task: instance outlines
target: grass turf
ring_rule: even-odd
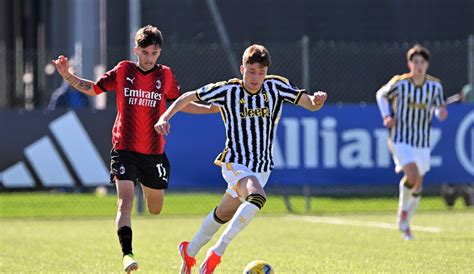
[[[287,215],[282,197],[272,196],[268,201],[263,210],[251,224],[229,246],[217,273],[239,273],[248,262],[258,259],[264,259],[273,265],[277,273],[361,272],[470,272],[474,267],[472,260],[474,253],[474,210],[466,209],[458,200],[455,209],[447,210],[439,197],[423,197],[419,213],[414,217],[414,225],[441,228],[441,233],[415,231],[415,241],[405,242],[396,230],[377,227],[371,224],[378,223],[394,224],[397,198],[313,198],[311,210],[307,214]],[[117,273],[121,271],[121,256],[114,225],[115,205],[116,198],[112,195],[103,197],[87,194],[16,193],[0,195],[0,270],[9,273]],[[191,238],[198,229],[203,218],[218,202],[222,195],[206,194],[181,194],[169,193],[166,198],[163,216],[133,216],[134,250],[140,265],[140,273],[178,273],[179,257],[176,247],[180,241]],[[303,197],[291,197],[290,202],[297,213],[303,213],[305,201]],[[324,223],[325,218],[336,219],[341,223],[354,221],[368,225],[360,226]],[[198,263],[202,260],[208,246],[216,241],[215,237],[197,257]],[[310,222],[312,216],[323,216],[323,222]]]

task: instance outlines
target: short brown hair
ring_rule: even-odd
[[[271,63],[271,57],[268,51],[264,46],[256,44],[253,44],[244,51],[242,59],[242,63],[245,64],[249,64],[258,63],[262,66],[265,66],[270,67]]]
[[[415,44],[413,47],[408,50],[407,55],[407,61],[412,61],[412,60],[415,55],[419,55],[423,57],[426,61],[429,61],[430,57],[430,53],[429,53],[428,49],[427,49],[419,44]]]
[[[139,29],[136,34],[135,37],[136,46],[143,48],[145,48],[151,45],[157,45],[162,48],[163,38],[161,32],[158,28],[150,25],[148,25]]]

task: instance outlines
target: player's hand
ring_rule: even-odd
[[[327,93],[322,91],[318,91],[313,94],[313,101],[314,105],[318,106],[322,106],[325,102],[327,98]]]
[[[390,116],[386,116],[383,121],[384,126],[388,128],[390,128],[394,127],[396,123],[396,119],[395,118]]]
[[[160,118],[158,122],[154,125],[154,129],[160,134],[164,135],[168,135],[170,130],[170,124],[165,120],[161,118]]]
[[[64,78],[69,75],[69,69],[68,62],[68,58],[62,55],[60,55],[56,60],[52,60],[52,64],[54,64],[59,74]]]
[[[438,119],[441,121],[447,120],[446,119],[448,115],[448,113],[446,107],[440,107],[439,110]]]

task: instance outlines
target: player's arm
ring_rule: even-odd
[[[170,130],[170,126],[169,121],[177,112],[181,111],[193,102],[198,101],[198,98],[195,91],[185,93],[178,98],[163,114],[158,121],[154,126],[155,130],[160,134],[167,135]]]
[[[385,85],[377,91],[376,95],[376,99],[383,121],[384,126],[388,128],[392,128],[396,123],[396,119],[392,116],[392,112],[390,110],[389,101],[387,97],[388,90],[390,89],[390,85]]]
[[[435,110],[435,114],[438,120],[442,122],[442,121],[446,120],[447,116],[448,116],[448,112],[445,104],[441,106],[436,108]]]
[[[439,121],[443,121],[447,119],[448,114],[446,105],[447,103],[444,98],[443,93],[443,89],[441,85],[440,85],[437,91],[437,95],[434,101],[435,101],[436,108],[435,109],[435,115]]]
[[[94,82],[86,79],[83,79],[69,72],[68,58],[62,55],[55,60],[52,60],[52,62],[55,66],[58,72],[62,77],[65,80],[73,87],[83,93],[90,96],[95,96],[97,95],[93,88]]]
[[[317,92],[316,92],[312,95],[307,95],[306,93],[302,93],[300,98],[298,102],[298,106],[300,106],[308,110],[313,111],[317,111],[322,108],[327,98],[327,94],[325,92],[319,91]]]
[[[194,102],[191,102],[191,103],[185,106],[182,110],[182,112],[184,112],[192,114],[210,114],[219,112],[219,108],[213,105],[205,105]]]

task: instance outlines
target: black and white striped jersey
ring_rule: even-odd
[[[391,80],[378,91],[385,98],[392,101],[392,109],[394,117],[397,119],[396,126],[391,129],[390,134],[391,141],[394,143],[404,143],[414,147],[430,148],[430,136],[431,122],[435,107],[444,105],[443,89],[439,79],[427,75],[423,84],[419,86],[415,85],[411,73],[406,74],[394,76]]]
[[[269,75],[265,78],[261,91],[253,94],[244,88],[242,80],[234,79],[207,85],[197,90],[197,97],[202,101],[210,103],[219,107],[225,124],[227,138],[224,151],[218,155],[215,163],[219,165],[226,163],[235,163],[244,165],[255,172],[265,172],[271,170],[273,166],[273,141],[275,137],[278,122],[282,109],[282,103],[287,102],[297,104],[304,90],[299,89],[293,85],[284,77]]]

